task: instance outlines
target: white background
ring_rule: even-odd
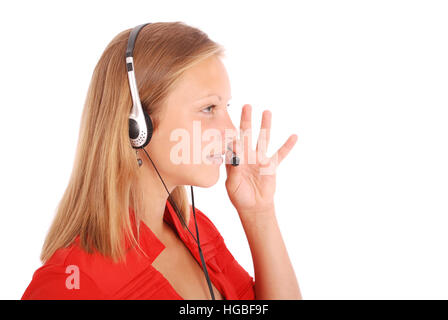
[[[238,128],[242,104],[252,103],[254,134],[257,138],[262,110],[269,109],[273,112],[271,140],[268,154],[273,154],[293,132],[299,136],[297,144],[278,169],[275,200],[278,220],[304,299],[448,299],[447,217],[448,211],[448,7],[446,1],[128,1],[9,1],[0,4],[0,99],[1,174],[0,187],[0,243],[1,247],[0,299],[20,299],[34,272],[40,266],[39,253],[72,169],[82,110],[93,69],[107,44],[119,32],[145,22],[181,21],[199,28],[227,48],[226,63],[232,86],[231,117]],[[223,166],[218,184],[208,189],[195,188],[195,203],[218,227],[230,251],[250,274],[254,275],[250,251],[240,221],[227,196],[224,185],[226,171]]]

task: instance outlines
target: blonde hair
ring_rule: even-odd
[[[125,52],[131,28],[115,36],[107,46],[94,69],[83,110],[74,165],[68,185],[57,207],[56,214],[46,237],[40,258],[44,264],[59,248],[69,247],[79,234],[81,248],[90,253],[96,251],[116,262],[121,261],[125,258],[125,238],[138,247],[138,241],[133,232],[129,214],[130,204],[138,219],[140,212],[144,212],[143,201],[143,192],[138,183],[139,169],[135,152],[130,143],[128,131],[128,118],[132,104],[125,61]],[[134,62],[139,94],[143,107],[152,118],[155,131],[158,126],[158,114],[183,73],[193,65],[213,55],[224,57],[224,49],[220,44],[212,41],[204,32],[181,22],[161,22],[150,24],[141,29],[138,35],[134,50]],[[188,224],[190,212],[190,206],[186,191],[184,186],[177,186],[170,196],[180,210],[184,219]]]

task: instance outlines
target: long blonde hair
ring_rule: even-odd
[[[122,261],[125,256],[125,249],[123,243],[125,239],[138,246],[138,242],[132,230],[128,209],[132,207],[138,218],[138,212],[143,212],[143,192],[138,183],[138,166],[135,152],[130,143],[128,131],[128,118],[132,104],[125,61],[125,52],[131,28],[115,36],[102,54],[94,70],[83,109],[75,161],[68,185],[58,205],[54,219],[46,237],[40,258],[44,264],[58,248],[68,247],[79,234],[81,247],[89,253],[96,251],[116,262]],[[220,44],[213,41],[203,32],[182,22],[160,22],[147,25],[139,33],[134,50],[134,62],[138,89],[143,108],[150,114],[154,124],[154,131],[158,126],[158,114],[163,107],[167,97],[174,88],[182,73],[195,64],[213,55],[224,57],[224,49]],[[185,221],[189,222],[190,206],[186,191],[184,186],[177,186],[171,194],[172,199],[180,210]]]

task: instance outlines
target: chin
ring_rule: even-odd
[[[205,188],[208,188],[214,185],[218,182],[220,173],[219,171],[219,167],[217,166],[214,168],[209,168],[202,170],[201,169],[200,175],[196,176],[194,180],[195,180],[195,184],[194,185]]]

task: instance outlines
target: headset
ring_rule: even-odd
[[[209,288],[212,300],[215,300],[215,298],[200,244],[198,228],[196,218],[194,200],[193,187],[190,185],[191,191],[193,213],[196,229],[196,239],[188,228],[174,201],[171,199],[171,195],[152,160],[144,148],[150,142],[153,132],[153,123],[150,116],[142,107],[138,91],[136,79],[134,69],[135,71],[133,56],[133,52],[137,35],[143,27],[152,23],[146,23],[134,27],[130,33],[128,40],[126,52],[126,65],[133,105],[129,117],[129,135],[131,146],[135,149],[142,149],[152,164],[162,182],[175,209],[176,214],[183,224],[187,229],[197,244],[202,264],[203,269]],[[239,159],[233,151],[229,149],[232,153],[231,162],[232,166],[239,166]]]

